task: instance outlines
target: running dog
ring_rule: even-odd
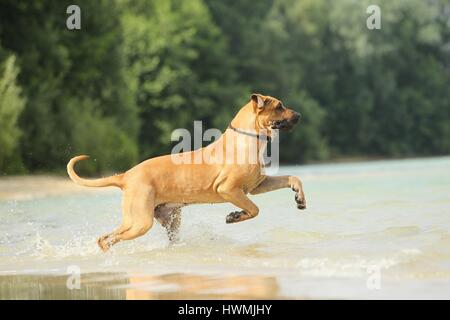
[[[155,217],[166,229],[170,240],[176,240],[181,218],[181,208],[189,204],[230,202],[241,210],[230,213],[226,218],[226,223],[241,222],[256,217],[260,209],[249,199],[248,194],[254,195],[284,188],[291,188],[295,193],[295,200],[299,209],[306,209],[306,202],[301,181],[297,176],[265,176],[263,161],[259,155],[266,148],[267,142],[279,130],[290,130],[300,119],[300,114],[284,106],[282,102],[276,98],[259,94],[252,94],[249,102],[240,109],[223,135],[205,148],[178,154],[191,161],[180,163],[174,160],[173,155],[165,155],[149,159],[137,165],[124,173],[98,179],[85,179],[78,176],[73,169],[75,162],[89,158],[85,154],[72,158],[67,165],[67,171],[71,179],[77,184],[89,187],[99,187],[116,186],[123,190],[122,212],[123,216],[122,224],[114,231],[100,237],[97,242],[102,251],[106,251],[113,245],[121,241],[134,239],[145,234],[152,226]],[[251,154],[256,141],[258,156],[254,162],[248,156],[242,162],[225,160],[223,155],[233,154],[234,158],[243,154]],[[198,163],[195,159],[202,159],[207,156],[210,161]]]

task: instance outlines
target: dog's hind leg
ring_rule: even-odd
[[[106,234],[98,238],[97,241],[98,246],[104,251],[107,251],[113,244],[117,242],[116,237],[117,235],[124,232],[128,230],[132,227],[131,204],[131,198],[128,194],[128,191],[125,191],[122,202],[122,222],[120,226],[112,232]]]
[[[125,240],[130,240],[138,237],[146,233],[153,226],[154,200],[154,194],[152,188],[147,185],[142,185],[129,190],[124,190],[123,209],[123,221],[121,226],[113,232],[98,239],[98,244],[103,251],[107,251],[111,246],[120,241]]]
[[[166,229],[167,233],[169,239],[172,243],[177,241],[178,239],[179,228],[181,223],[181,206],[172,207],[169,205],[159,205],[155,210],[155,217],[160,224]]]

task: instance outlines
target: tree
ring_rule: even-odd
[[[15,167],[11,164],[11,160],[17,160],[17,151],[18,143],[21,132],[17,124],[18,118],[23,109],[25,102],[24,98],[21,95],[21,88],[17,85],[16,80],[18,72],[18,69],[15,63],[15,58],[12,54],[4,62],[0,64],[0,149],[0,172],[4,172],[4,170],[18,170],[17,164]]]
[[[137,161],[137,148],[136,141],[138,129],[137,111],[125,77],[121,28],[116,4],[106,0],[96,1],[78,1],[82,11],[82,29],[78,31],[70,31],[65,27],[66,11],[69,1],[15,1],[5,0],[0,3],[0,38],[5,47],[17,55],[21,70],[19,81],[27,98],[27,103],[19,121],[23,132],[20,147],[24,163],[30,170],[63,170],[68,158],[77,153],[88,153],[99,160],[86,165],[90,172],[126,168]],[[125,155],[120,157],[122,162],[114,160],[112,152]]]
[[[87,172],[124,170],[138,160],[169,152],[171,131],[179,127],[192,128],[193,120],[203,120],[203,126],[225,128],[238,108],[248,101],[250,93],[259,92],[278,97],[303,115],[300,123],[290,134],[281,134],[281,162],[297,163],[346,157],[375,156],[393,157],[444,154],[450,153],[450,69],[450,5],[448,1],[375,1],[381,7],[382,21],[381,30],[368,30],[366,8],[374,1],[281,0],[241,1],[191,0],[118,0],[78,1],[81,11],[81,30],[68,31],[65,24],[68,1],[35,0],[1,0],[0,5],[0,41],[7,54],[0,52],[1,61],[13,53],[19,72],[16,85],[25,104],[15,128],[23,134],[11,134],[5,141],[15,141],[14,162],[20,163],[21,157],[25,167],[31,171],[64,169],[67,159],[75,154],[88,153],[98,160],[83,163]]]
[[[318,101],[304,85],[311,81],[308,72],[311,64],[320,67],[321,52],[313,38],[316,34],[305,34],[303,28],[310,29],[311,25],[324,23],[312,19],[319,18],[319,12],[313,2],[301,1],[280,1],[268,0],[255,2],[247,0],[241,1],[211,1],[207,2],[216,20],[231,45],[229,53],[237,63],[239,70],[239,79],[241,86],[251,88],[252,91],[274,96],[283,100],[285,104],[302,113],[303,119],[293,132],[288,134],[282,133],[280,138],[283,146],[280,150],[281,160],[285,162],[298,162],[308,160],[326,159],[328,155],[327,143],[322,134],[322,123],[325,113]]]
[[[129,72],[129,77],[132,81],[142,124],[139,141],[143,149],[143,158],[169,152],[171,131],[179,127],[192,128],[193,120],[202,120],[205,127],[216,125],[225,126],[227,119],[239,105],[236,97],[242,97],[240,88],[234,85],[234,69],[227,56],[226,44],[218,28],[213,24],[206,6],[199,0],[189,1],[170,0],[166,1],[122,1],[124,13],[122,19],[125,35],[125,47]]]

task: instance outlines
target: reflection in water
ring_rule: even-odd
[[[127,299],[263,299],[278,298],[278,285],[275,277],[261,276],[238,276],[218,277],[199,275],[192,275],[177,273],[155,276],[129,277],[130,285],[126,292]]]
[[[69,275],[12,275],[0,276],[0,299],[28,299],[32,300],[63,299],[125,299],[126,295],[124,290],[113,289],[113,286],[126,284],[129,282],[126,273],[92,273],[81,275],[81,284],[80,289],[68,290],[66,283]]]
[[[72,290],[68,289],[66,284],[68,275],[10,275],[0,276],[0,299],[127,299],[131,300],[138,299],[260,299],[279,298],[278,294],[279,288],[275,278],[266,276],[236,276],[216,277],[212,276],[183,274],[179,273],[160,275],[131,276],[126,273],[90,273],[81,275],[81,288]]]

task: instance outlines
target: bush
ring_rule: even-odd
[[[17,125],[17,121],[20,114],[23,109],[25,102],[24,98],[21,97],[21,89],[16,83],[16,79],[18,74],[18,70],[15,63],[15,57],[11,55],[6,60],[0,67],[0,136],[0,172],[12,171],[16,171],[20,169],[20,166],[11,166],[11,160],[14,158],[18,158],[17,150],[19,138],[21,132]]]

